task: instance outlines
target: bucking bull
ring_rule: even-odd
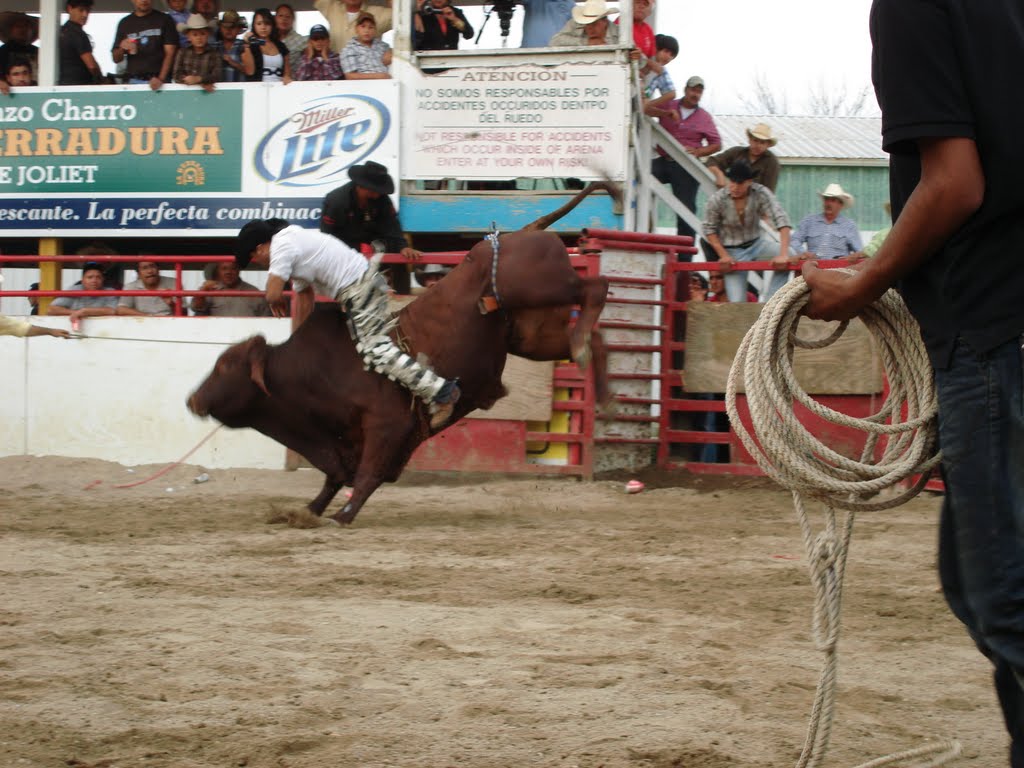
[[[218,359],[211,374],[187,400],[188,409],[200,416],[213,416],[229,428],[251,427],[297,452],[326,475],[321,492],[308,504],[308,510],[319,517],[344,485],[352,486],[352,495],[333,519],[349,525],[380,483],[396,481],[417,446],[432,435],[427,407],[406,389],[380,374],[365,370],[337,303],[321,304],[285,343],[272,347],[259,334],[229,348]],[[574,207],[596,187],[617,193],[610,183],[589,185],[559,210],[498,239],[497,255],[489,238],[477,243],[450,273],[399,312],[395,336],[413,356],[424,356],[439,375],[459,379],[461,394],[449,425],[474,409],[486,410],[508,393],[500,381],[508,353],[543,361],[572,358],[581,368],[592,365],[597,399],[605,405],[609,400],[604,344],[596,325],[609,288],[604,277],[583,278],[572,268],[565,246],[556,235],[542,230]],[[579,306],[578,318],[572,324],[573,307]]]

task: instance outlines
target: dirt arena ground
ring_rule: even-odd
[[[800,751],[821,661],[809,639],[811,597],[795,515],[788,495],[761,482],[649,475],[645,492],[626,496],[621,478],[582,482],[410,476],[377,492],[352,527],[298,528],[270,521],[308,502],[321,485],[318,472],[214,471],[206,484],[191,483],[203,468],[185,467],[132,490],[112,487],[152,473],[95,460],[0,458],[0,766],[366,768],[385,766],[500,768],[714,768],[793,765]],[[898,510],[861,516],[856,523],[846,591],[837,716],[827,765],[850,766],[939,737],[956,736],[965,748],[957,766],[1006,766],[1004,737],[985,662],[944,607],[934,574],[937,498],[920,498]]]

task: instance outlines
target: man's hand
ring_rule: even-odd
[[[422,256],[422,252],[418,250],[411,247],[405,247],[399,252],[403,257],[410,261],[418,260]]]
[[[790,260],[788,254],[784,252],[781,252],[771,260],[772,268],[777,271],[787,270],[790,265]]]
[[[720,254],[717,262],[715,262],[721,271],[731,271],[736,261],[729,255],[724,256]]]
[[[807,261],[802,268],[802,275],[810,289],[810,297],[802,312],[810,318],[833,321],[848,320],[858,315],[862,309],[875,299],[858,275],[851,275],[838,269],[820,269],[816,262]]]

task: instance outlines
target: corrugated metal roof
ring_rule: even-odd
[[[722,138],[723,148],[748,144],[746,129],[762,122],[770,126],[779,140],[773,151],[784,164],[847,165],[883,165],[888,163],[888,155],[881,149],[881,117],[840,117],[757,115],[716,115],[714,119]]]

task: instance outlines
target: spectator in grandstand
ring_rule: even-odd
[[[378,34],[382,35],[392,29],[392,14],[390,0],[387,7],[372,5],[366,0],[315,0],[314,6],[327,20],[331,38],[331,48],[340,53],[355,35],[355,26],[360,12],[372,12],[375,18]]]
[[[330,42],[329,33],[326,27],[318,24],[311,28],[305,49],[300,57],[300,61],[296,71],[295,79],[301,81],[319,81],[340,80],[345,78],[342,66],[340,55],[330,49]]]
[[[39,18],[19,12],[5,11],[0,13],[0,40],[4,43],[0,48],[0,75],[7,74],[14,63],[27,63],[30,70],[30,84],[35,84],[38,80],[38,48],[33,44],[39,34]]]
[[[795,254],[794,261],[844,259],[857,262],[863,258],[862,250],[863,246],[857,225],[850,219],[840,214],[844,209],[853,205],[854,198],[837,183],[831,183],[819,194],[822,199],[823,212],[808,215],[800,221],[791,238],[791,246]]]
[[[92,243],[77,250],[76,255],[84,257],[82,263],[94,261],[96,256],[111,256],[118,255],[117,251],[103,241],[93,241]],[[122,262],[108,262],[103,268],[103,287],[117,290],[122,287],[124,267]],[[78,281],[75,286],[80,286],[82,281]]]
[[[739,159],[727,169],[728,186],[713,195],[707,200],[703,225],[705,238],[718,258],[719,267],[725,274],[726,291],[730,302],[744,302],[747,291],[747,274],[746,270],[732,271],[737,262],[771,260],[776,268],[764,297],[767,301],[789,278],[788,268],[791,226],[787,215],[775,196],[767,187],[753,181],[753,171],[745,159]],[[761,233],[761,218],[770,222],[779,232],[779,245],[775,244]]]
[[[192,14],[187,23],[178,25],[178,29],[187,33],[190,45],[185,48],[178,49],[173,72],[173,81],[178,84],[191,85],[198,85],[208,92],[215,91],[215,84],[219,82],[223,67],[222,58],[218,51],[209,45],[209,26],[205,18],[198,14]]]
[[[201,15],[209,22],[212,30],[216,23],[219,15],[219,0],[194,0],[191,13]]]
[[[670,101],[665,107],[667,114],[660,119],[661,124],[682,146],[686,152],[697,158],[702,158],[713,154],[721,149],[721,140],[712,116],[699,106],[705,87],[703,79],[698,76],[692,76],[686,81],[683,98]],[[671,186],[674,195],[689,211],[695,211],[699,182],[697,178],[658,148],[659,156],[652,161],[652,172],[656,179]],[[694,236],[694,231],[682,217],[677,217],[677,234],[687,236]]]
[[[345,79],[355,80],[368,79],[387,79],[391,77],[388,70],[392,60],[392,50],[376,33],[376,22],[372,13],[360,12],[356,25],[356,33],[340,54],[341,64]]]
[[[175,299],[171,297],[121,296],[118,301],[116,315],[127,315],[170,316],[173,312]],[[176,283],[172,278],[160,276],[159,268],[156,262],[144,260],[140,260],[137,265],[138,279],[128,283],[124,286],[124,290],[146,290],[150,291],[175,289]]]
[[[747,128],[748,146],[737,145],[709,158],[707,166],[715,177],[717,186],[722,189],[726,186],[727,180],[724,171],[740,158],[744,159],[749,163],[755,174],[754,180],[775,192],[779,178],[780,166],[778,159],[770,150],[778,141],[767,124],[760,123],[751,128]]]
[[[61,28],[59,39],[59,68],[58,85],[88,85],[100,83],[103,77],[101,69],[95,59],[91,40],[84,30],[84,26],[87,22],[93,5],[93,0],[69,0],[64,7],[69,18]]]
[[[26,62],[18,62],[11,65],[4,76],[0,78],[0,94],[9,95],[11,87],[22,87],[32,85],[31,78],[31,68]]]
[[[253,14],[252,27],[246,36],[242,54],[242,62],[247,81],[254,82],[282,82],[287,85],[292,79],[290,65],[289,52],[286,45],[280,40],[276,26],[273,13],[267,8],[259,8]]]
[[[34,325],[26,321],[0,315],[0,335],[7,335],[19,337],[29,337],[45,335],[69,339],[70,335],[66,330],[49,328]],[[38,284],[33,284],[28,290],[38,290]],[[3,276],[0,274],[0,284],[3,284]]]
[[[226,10],[219,21],[217,34],[216,47],[221,57],[221,82],[245,82],[245,74],[242,62],[242,52],[245,45],[239,36],[247,27],[247,22],[235,10]]]
[[[449,0],[422,0],[419,10],[414,15],[414,49],[419,50],[458,50],[460,37],[468,40],[473,38],[474,31],[461,9],[452,6]]]
[[[862,249],[862,253],[865,258],[873,257],[877,252],[893,227],[891,223],[877,231],[867,245]],[[886,201],[883,206],[885,211],[891,222],[891,205],[889,201]]]
[[[394,182],[383,165],[369,160],[366,164],[351,166],[348,171],[351,181],[327,194],[323,202],[320,230],[332,235],[356,250],[377,240],[383,241],[385,249],[390,252],[399,252],[408,259],[416,259],[422,254],[407,244],[397,214],[389,197],[395,190]],[[389,276],[393,288],[397,293],[408,294],[410,289],[410,274],[404,265],[387,265],[383,269]]]
[[[219,291],[223,290],[260,292],[260,296],[244,297],[222,296],[195,296],[191,301],[191,309],[196,316],[214,316],[237,317],[253,316],[264,317],[271,316],[271,311],[259,288],[241,280],[239,267],[234,261],[229,262],[216,262],[208,265],[204,272],[206,279],[199,290],[204,291]]]
[[[35,316],[39,314],[38,298],[33,296],[27,298],[30,305],[30,315]],[[39,282],[34,282],[29,285],[28,290],[33,291],[39,290]],[[2,276],[0,276],[0,282],[2,282]]]
[[[525,10],[521,47],[526,48],[540,48],[548,46],[555,35],[571,20],[572,11],[575,6],[574,0],[519,0]]]
[[[114,63],[126,62],[125,74],[129,84],[148,84],[152,90],[159,90],[170,78],[178,43],[178,32],[170,16],[152,8],[152,0],[131,0],[135,11],[121,19],[117,27],[112,55]]]
[[[607,17],[616,11],[608,8],[606,0],[586,0],[582,6],[575,6],[571,12],[571,18],[550,41],[551,47],[572,47],[599,44],[613,45],[619,42],[619,30],[617,26],[609,24]],[[602,42],[591,42],[598,39]]]
[[[660,117],[664,114],[653,112],[652,105],[658,107],[675,99],[676,94],[674,84],[668,72],[667,67],[679,54],[679,43],[674,36],[660,34],[655,36],[656,50],[655,56],[649,60],[642,73],[644,77],[644,104],[646,113],[652,116]]]
[[[416,280],[423,289],[428,289],[439,281],[450,272],[450,268],[435,263],[417,266],[413,273]]]
[[[652,60],[656,54],[656,46],[654,29],[647,23],[647,19],[652,15],[654,7],[654,0],[633,0],[633,37],[635,45],[647,60]],[[660,65],[653,64],[653,71],[659,74],[664,67]]]
[[[274,13],[275,23],[280,39],[288,49],[290,66],[292,72],[294,76],[301,58],[307,47],[308,38],[298,33],[294,28],[295,12],[291,5],[283,3],[276,7]]]
[[[172,19],[177,29],[181,24],[186,24],[189,18],[192,14],[186,9],[187,0],[165,0],[166,9],[165,13]],[[190,44],[186,33],[179,31],[178,44],[179,48],[185,47]]]
[[[116,314],[118,300],[117,296],[95,296],[77,297],[63,296],[54,300],[48,308],[47,315],[56,316],[71,316],[73,321],[92,316],[111,316]],[[104,286],[104,274],[101,265],[95,262],[88,262],[83,266],[81,282],[67,289],[69,291],[113,291],[113,289]]]

